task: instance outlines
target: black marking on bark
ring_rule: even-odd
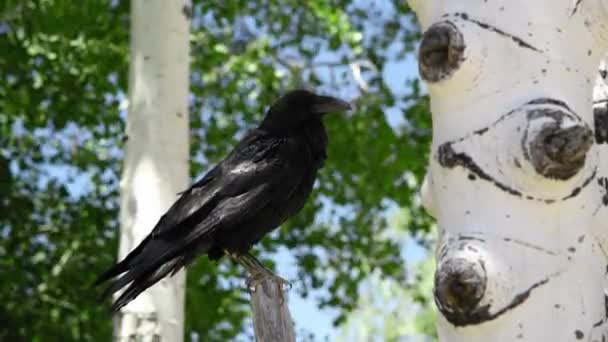
[[[602,79],[606,79],[608,76],[608,69],[604,69],[599,71],[600,76]]]
[[[562,198],[561,200],[563,201],[576,197],[582,190],[583,189],[590,184],[592,180],[596,178],[597,172],[597,168],[596,166],[592,174],[584,181],[582,185],[574,189],[573,190],[569,195]]]
[[[485,127],[485,128],[480,129],[473,132],[474,135],[480,135],[480,136],[486,133],[489,129],[489,127]]]
[[[523,194],[519,191],[508,186],[496,180],[489,175],[474,162],[472,158],[465,153],[456,153],[451,146],[453,142],[446,142],[439,147],[437,155],[438,161],[441,166],[452,169],[457,166],[460,166],[467,169],[481,179],[490,182],[503,191],[514,196],[523,197]],[[564,201],[576,197],[595,177],[597,173],[597,166],[591,176],[586,179],[581,186],[577,187],[568,195],[560,199],[560,201]],[[558,201],[553,199],[538,198],[528,195],[524,197],[529,200],[540,201],[550,205]]]
[[[608,105],[601,107],[594,107],[594,117],[595,139],[597,144],[604,144],[608,143]]]
[[[444,259],[448,252],[448,248],[447,244],[445,244],[441,246],[439,256],[439,260],[440,260]]]
[[[182,8],[182,13],[187,20],[191,20],[192,18],[193,13],[192,6],[185,4]]]
[[[570,15],[570,16],[574,16],[578,10],[579,6],[582,2],[582,0],[577,0],[577,1]]]
[[[562,124],[565,117],[570,117],[575,119],[578,117],[574,117],[567,112],[559,110],[556,110],[552,108],[543,107],[543,108],[534,109],[527,111],[527,116],[528,120],[532,120],[540,118],[550,118],[554,120],[558,125]]]
[[[444,312],[445,309],[440,306],[440,303],[437,303],[437,297],[435,294],[435,300],[438,307],[446,319],[453,325],[457,327],[462,327],[470,325],[477,325],[497,318],[524,303],[529,297],[532,291],[548,283],[550,279],[546,278],[534,284],[524,291],[515,296],[508,305],[494,313],[489,313],[490,305],[486,305],[477,308],[473,311],[466,314],[461,314],[457,315],[452,312]]]
[[[567,105],[567,103],[563,101],[558,99],[548,98],[537,98],[539,99],[535,99],[528,102],[527,105],[543,105],[547,104],[554,105],[565,108],[566,109],[571,112],[571,108]]]
[[[472,236],[470,236],[460,235],[458,238],[459,241],[464,241],[471,240],[478,241],[483,243],[487,242],[484,239]]]
[[[569,251],[567,252],[574,253],[576,252],[576,248],[574,247],[569,247],[567,250]]]
[[[517,157],[514,157],[513,162],[515,167],[519,168],[523,168],[522,167],[521,163]]]
[[[469,180],[474,181],[476,180],[476,176],[473,174],[469,174],[468,177]]]
[[[576,339],[580,340],[584,338],[584,334],[581,330],[577,330],[574,332]]]
[[[546,278],[532,285],[530,288],[514,297],[510,304],[496,313],[492,315],[493,319],[518,306],[524,302],[530,295],[533,290],[548,283],[550,278]]]
[[[579,245],[581,242],[582,244],[585,238],[585,235],[584,234],[580,236],[577,241],[578,241]]]
[[[603,319],[599,321],[594,324],[593,323],[593,328],[595,328],[599,327],[604,323],[604,319]]]
[[[605,294],[604,296],[605,304],[605,318],[608,319],[608,295]]]
[[[602,197],[602,203],[604,206],[608,206],[608,178],[604,177],[600,177],[598,180],[598,184],[603,188],[604,194]]]
[[[502,239],[506,242],[517,244],[522,246],[542,252],[546,254],[554,256],[558,255],[558,254],[552,251],[546,249],[540,246],[524,241],[516,239],[508,238],[509,237]]]
[[[542,54],[542,51],[524,40],[512,34],[506,32],[496,27],[491,25],[469,17],[469,15],[465,13],[460,13],[456,12],[458,13],[454,13],[454,16],[458,17],[466,21],[473,23],[482,28],[493,32],[503,36],[509,38],[520,46],[534,51]]]
[[[449,168],[453,168],[457,166],[461,166],[477,175],[481,179],[491,182],[500,189],[512,195],[521,197],[522,193],[503,184],[495,180],[481,169],[473,160],[472,158],[465,153],[455,153],[450,143],[445,143],[439,147],[438,158],[440,165]]]

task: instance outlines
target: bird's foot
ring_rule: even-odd
[[[269,280],[273,282],[277,285],[280,298],[280,303],[283,304],[284,300],[283,292],[291,289],[293,285],[289,281],[277,275],[272,273],[261,272],[259,273],[251,274],[246,281],[247,287],[251,293],[256,292],[257,287],[262,284],[265,280]]]
[[[257,286],[261,284],[264,280],[270,280],[274,282],[279,286],[279,290],[284,291],[288,290],[292,288],[292,284],[287,280],[275,274],[268,273],[264,272],[259,272],[261,273],[256,273],[249,276],[246,281],[247,286],[251,292],[255,292]]]
[[[279,294],[281,297],[281,303],[283,303],[283,291],[289,290],[292,286],[290,282],[283,278],[277,275],[272,271],[264,266],[262,263],[249,253],[240,254],[235,254],[225,251],[229,255],[233,257],[237,262],[246,268],[250,275],[246,282],[248,290],[253,293],[257,290],[258,285],[262,284],[265,280],[269,280],[273,282],[278,286]]]

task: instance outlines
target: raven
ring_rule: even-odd
[[[259,126],[248,132],[227,157],[185,191],[160,219],[149,235],[120,262],[99,276],[94,285],[112,280],[102,296],[107,297],[124,287],[129,285],[112,306],[112,311],[117,311],[145,290],[170,273],[174,274],[204,253],[212,260],[217,260],[226,254],[246,268],[250,274],[248,283],[271,278],[283,283],[288,282],[269,271],[248,250],[263,237],[299,211],[304,205],[312,190],[315,179],[326,158],[327,136],[322,118],[326,113],[350,110],[349,103],[333,97],[319,95],[307,90],[298,89],[288,92],[271,105]]]

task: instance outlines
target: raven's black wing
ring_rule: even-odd
[[[223,200],[218,205],[203,221],[188,231],[180,230],[181,235],[178,240],[173,236],[169,242],[161,237],[152,237],[140,253],[132,258],[133,265],[128,265],[126,272],[110,285],[103,293],[105,298],[130,283],[127,289],[120,296],[112,306],[113,311],[117,311],[136,297],[142,292],[170,273],[176,273],[181,267],[185,266],[184,258],[191,260],[191,249],[198,249],[199,240],[204,240],[206,235],[224,226],[231,226],[245,221],[258,210],[264,206],[272,199],[273,185],[269,183],[264,183],[240,195]]]
[[[190,228],[211,213],[219,202],[225,199],[237,196],[253,189],[257,186],[272,180],[277,181],[281,173],[285,168],[284,153],[285,155],[286,140],[267,135],[259,130],[254,130],[245,136],[228,156],[201,179],[184,192],[160,219],[153,231],[152,236],[163,236],[170,239],[172,234],[178,234],[178,227]]]
[[[145,238],[125,259],[100,276],[96,284],[127,272],[113,283],[105,292],[106,296],[133,282],[112,307],[117,310],[134,298],[140,293],[170,272],[174,272],[184,265],[180,258],[194,241],[201,240],[219,227],[229,227],[246,221],[271,200],[276,191],[292,192],[298,182],[297,171],[285,161],[291,158],[290,144],[285,140],[254,131],[244,138],[230,155],[199,181],[186,191],[159,221],[152,233]]]

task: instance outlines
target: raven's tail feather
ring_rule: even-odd
[[[111,284],[104,293],[105,296],[109,296],[127,284],[130,283],[128,287],[112,305],[111,310],[115,313],[135,298],[145,290],[153,285],[171,272],[175,273],[183,266],[180,262],[181,258],[177,257],[163,264],[157,268],[153,268],[147,272],[139,272],[136,270],[131,271]]]
[[[93,286],[96,286],[117,276],[125,272],[126,272],[139,262],[138,258],[148,244],[150,237],[148,236],[132,251],[128,254],[126,258],[103,273],[94,281]]]
[[[130,285],[127,289],[112,306],[112,310],[116,311],[133,299],[147,288],[151,286],[171,271],[177,266],[181,267],[179,263],[180,257],[175,255],[175,252],[169,253],[172,249],[170,245],[161,240],[153,240],[147,237],[132,251],[128,254],[126,258],[99,276],[93,285],[98,285],[106,281],[113,279],[110,284],[104,291],[100,297],[100,300],[107,298],[125,286]]]
[[[141,244],[130,253],[126,258],[104,273],[95,281],[96,285],[114,278],[102,294],[100,299],[108,298],[121,289],[128,286],[112,306],[112,311],[116,312],[135,298],[142,292],[170,273],[171,277],[182,268],[189,264],[199,255],[206,252],[210,245],[209,241],[190,245],[190,249],[180,249],[165,241],[146,238]]]

